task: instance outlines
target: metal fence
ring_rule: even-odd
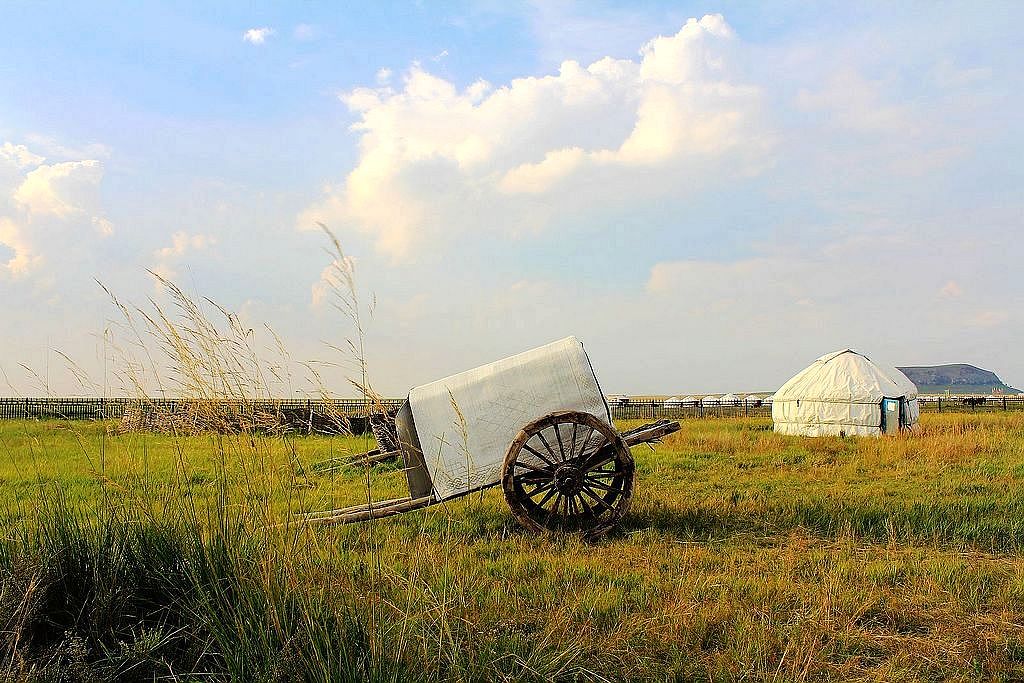
[[[136,399],[120,398],[0,398],[0,419],[52,419],[75,420],[120,419],[129,406],[140,404]],[[744,401],[725,403],[678,403],[659,400],[631,400],[611,403],[612,417],[617,420],[685,419],[747,417],[771,418],[771,404],[757,401]],[[357,425],[367,411],[366,402],[357,399],[319,400],[293,399],[270,399],[241,402],[220,401],[219,405],[243,407],[261,412],[291,415],[345,415]],[[918,401],[922,412],[980,412],[1024,410],[1024,396],[1007,397],[929,398]],[[173,413],[181,406],[195,405],[195,401],[180,399],[146,399],[145,404],[156,409]],[[378,407],[388,410],[400,408],[402,399],[387,399]]]
[[[121,419],[133,408],[170,415],[187,412],[195,412],[205,404],[223,414],[257,414],[279,417],[281,424],[299,427],[308,426],[304,431],[322,431],[311,427],[316,424],[335,424],[342,418],[346,428],[360,434],[367,429],[367,402],[356,399],[322,400],[290,399],[268,399],[244,401],[172,399],[84,398],[0,398],[0,420],[48,419],[79,420]],[[400,408],[402,401],[389,399],[372,406],[374,411],[387,411]]]
[[[640,420],[661,419],[758,417],[771,418],[772,403],[762,401],[741,401],[722,403],[707,403],[701,402],[679,403],[654,400],[648,401],[631,400],[612,404],[611,408],[614,419],[619,420],[636,419]],[[960,412],[984,412],[1024,410],[1024,397],[1016,396],[1000,397],[928,397],[918,402],[922,413]]]

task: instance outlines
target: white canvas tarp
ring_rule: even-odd
[[[772,415],[776,432],[809,436],[830,435],[875,435],[881,433],[881,405],[883,398],[904,399],[906,424],[912,427],[918,420],[917,388],[904,374],[895,368],[873,362],[867,357],[850,349],[845,349],[821,357],[787,382],[774,395],[772,401]]]
[[[508,447],[522,428],[532,421],[555,411],[573,410],[592,414],[611,425],[610,414],[593,369],[580,341],[573,337],[568,338],[412,389],[409,395],[409,402],[427,469],[433,482],[435,498],[441,500],[499,482],[503,460]]]

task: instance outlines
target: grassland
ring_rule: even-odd
[[[639,470],[635,506],[619,532],[593,546],[568,536],[531,537],[517,529],[497,490],[388,520],[338,528],[275,527],[290,511],[323,509],[365,501],[368,491],[378,499],[402,493],[404,475],[393,465],[320,472],[309,465],[373,446],[358,438],[274,438],[243,435],[175,438],[150,434],[112,435],[105,424],[0,423],[0,508],[5,535],[0,552],[0,678],[52,680],[663,680],[1017,680],[1024,677],[1024,414],[926,415],[917,435],[878,439],[804,439],[776,435],[760,420],[693,420],[655,449],[634,448]]]

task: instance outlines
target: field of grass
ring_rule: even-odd
[[[925,415],[918,434],[877,439],[803,438],[775,435],[764,420],[694,420],[654,449],[637,447],[637,495],[620,531],[593,545],[567,536],[529,536],[515,525],[497,489],[388,520],[335,528],[277,527],[290,512],[324,509],[366,501],[400,495],[405,477],[395,465],[318,471],[311,464],[372,447],[363,438],[113,435],[106,424],[0,422],[0,679],[21,680],[725,680],[1020,680],[1024,671],[1024,413]]]

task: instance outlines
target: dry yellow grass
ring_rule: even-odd
[[[764,421],[720,420],[692,421],[655,450],[635,448],[639,474],[635,506],[620,532],[596,546],[565,536],[530,537],[515,526],[497,490],[387,521],[342,528],[289,529],[284,535],[247,527],[250,542],[263,549],[256,577],[280,577],[290,595],[361,614],[382,652],[405,664],[422,661],[418,673],[446,680],[575,678],[621,680],[992,680],[1024,676],[1024,561],[1018,556],[1024,523],[1020,485],[1024,472],[1024,414],[927,415],[918,435],[878,439],[805,439],[775,435]],[[196,501],[240,512],[255,500],[265,503],[247,520],[283,519],[288,509],[310,509],[365,500],[365,472],[359,467],[322,475],[306,471],[304,464],[366,443],[348,438],[273,440],[263,446],[260,468],[244,465],[252,452],[239,436],[171,437],[139,434],[106,437],[106,482],[91,469],[96,457],[68,455],[99,439],[99,425],[78,434],[54,424],[0,423],[6,458],[1,471],[8,511],[26,507],[59,485],[81,510],[126,502],[125,511],[160,490],[152,519]],[[401,492],[401,472],[384,465],[372,472],[375,498]],[[147,477],[134,471],[142,442],[149,461]]]

